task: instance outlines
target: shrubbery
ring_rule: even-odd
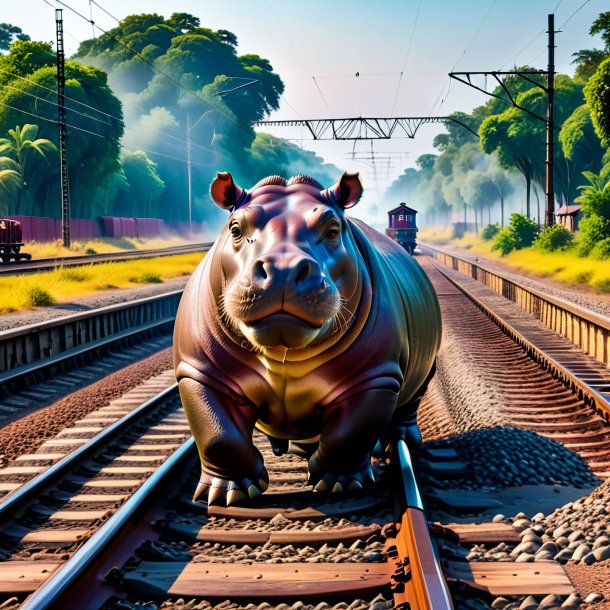
[[[582,257],[589,256],[596,245],[610,236],[610,222],[601,216],[596,214],[592,214],[581,219],[579,223],[578,230],[579,230],[576,243],[578,255]]]
[[[601,260],[605,260],[610,259],[610,237],[606,237],[608,238],[603,239],[596,244],[591,251],[590,255],[593,258]]]
[[[500,226],[497,224],[489,224],[481,229],[480,236],[483,241],[489,241],[497,235],[500,230]]]
[[[492,250],[500,252],[503,257],[513,250],[521,249],[532,245],[537,235],[537,225],[523,214],[517,213],[512,213],[509,225],[500,230],[493,239]]]
[[[571,245],[574,237],[572,233],[560,224],[555,224],[550,226],[545,227],[540,233],[533,244],[535,248],[547,252],[553,252],[568,249]]]

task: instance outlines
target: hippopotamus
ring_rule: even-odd
[[[201,459],[201,478],[193,499],[229,505],[253,498],[267,489],[269,478],[261,453],[252,442],[254,427],[268,436],[277,455],[294,446],[308,456],[309,481],[317,491],[342,492],[361,489],[375,482],[370,458],[378,442],[403,437],[411,444],[421,441],[416,422],[417,405],[432,373],[441,333],[440,309],[433,287],[418,263],[394,241],[344,213],[358,202],[363,191],[358,175],[345,173],[335,185],[325,189],[313,177],[266,177],[249,190],[240,188],[229,173],[218,173],[209,190],[214,203],[231,213],[216,242],[194,272],[185,289],[177,313],[174,338],[174,360],[180,395]]]

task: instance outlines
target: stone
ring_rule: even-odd
[[[492,518],[492,522],[495,523],[504,522],[506,518],[504,515],[499,513],[500,514],[497,514]]]
[[[526,553],[535,554],[538,550],[540,548],[540,544],[536,542],[530,541],[528,542],[523,542],[515,547],[511,553],[511,556],[515,557],[522,553]]]
[[[568,536],[568,540],[571,542],[582,540],[586,537],[582,531],[583,530],[575,530]]]
[[[579,594],[575,593],[569,595],[560,607],[564,608],[577,608],[583,603],[582,599]]]
[[[572,549],[565,548],[554,556],[555,561],[557,561],[563,564],[572,559],[573,551]]]
[[[555,607],[560,606],[561,600],[556,594],[550,594],[545,597],[539,602],[539,608],[544,608]]]
[[[582,543],[574,550],[573,556],[572,554],[572,560],[579,561],[585,557],[591,550],[588,544]]]
[[[595,547],[592,553],[597,561],[602,561],[610,559],[610,545],[596,548]]]
[[[596,603],[603,600],[604,596],[598,593],[594,592],[592,592],[585,598],[584,602],[587,603]]]
[[[521,563],[524,562],[532,562],[535,560],[535,556],[533,554],[525,553],[525,552],[520,554],[516,557],[515,562]]]
[[[491,607],[498,610],[501,610],[507,606],[511,604],[511,601],[503,597],[498,597],[492,602]]]
[[[545,552],[550,552],[554,555],[558,553],[560,549],[558,545],[554,542],[550,541],[546,541],[548,542],[543,543],[538,552],[538,553]]]
[[[537,601],[536,600],[533,596],[527,596],[518,607],[518,610],[536,610],[539,606]]]
[[[513,523],[513,527],[518,530],[522,530],[530,526],[530,522],[531,523],[529,519],[516,519]]]
[[[601,536],[597,538],[596,539],[592,547],[594,551],[596,548],[604,547],[610,545],[610,538],[607,537],[609,536]]]

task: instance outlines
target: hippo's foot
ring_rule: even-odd
[[[256,471],[240,479],[228,479],[211,475],[202,470],[201,477],[196,491],[193,497],[193,501],[204,501],[207,493],[207,501],[208,505],[213,505],[230,506],[256,497],[264,492],[268,488],[269,480],[268,474],[264,466],[260,466]]]
[[[314,491],[324,492],[328,491],[335,492],[357,491],[374,484],[375,478],[372,467],[369,460],[361,469],[347,473],[333,472],[326,469],[319,462],[316,451],[309,459],[308,483],[314,486]]]

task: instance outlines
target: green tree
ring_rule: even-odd
[[[610,56],[610,12],[604,12],[599,15],[590,28],[589,33],[592,35],[600,34],[605,46],[603,50],[598,49],[582,50],[573,53],[573,63],[578,64],[574,76],[582,82],[587,82],[591,76],[595,73],[601,63]]]
[[[38,125],[26,124],[21,127],[17,126],[13,129],[8,130],[9,138],[0,138],[0,155],[13,161],[12,166],[5,175],[8,182],[18,186],[15,190],[16,195],[13,214],[31,214],[31,193],[30,182],[34,181],[35,177],[41,173],[41,161],[48,163],[48,154],[57,150],[56,146],[49,140],[42,138],[36,138],[38,131]]]
[[[66,109],[68,128],[68,159],[72,212],[74,217],[90,218],[102,213],[104,202],[94,196],[111,176],[120,169],[119,158],[120,139],[123,134],[122,112],[121,105],[108,86],[106,74],[98,68],[67,60],[65,68],[66,80]],[[0,132],[23,121],[23,111],[40,116],[39,136],[57,144],[58,138],[56,123],[57,115],[55,56],[47,43],[17,41],[11,47],[9,54],[0,58],[0,75],[3,80],[0,92]],[[57,216],[60,187],[59,164],[47,166],[43,175],[30,177],[28,184],[30,206],[27,213],[45,216]],[[7,73],[1,70],[7,66]]]
[[[14,40],[22,40],[26,41],[31,39],[29,36],[23,33],[21,28],[7,23],[0,23],[0,50],[9,50],[10,46]]]
[[[115,213],[122,216],[151,217],[163,216],[162,212],[158,207],[159,196],[165,187],[164,183],[157,172],[158,167],[156,163],[150,160],[144,151],[126,152],[122,158],[123,171],[129,186],[121,190],[115,201]]]
[[[586,101],[589,106],[593,125],[596,133],[601,140],[602,144],[606,148],[610,146],[610,58],[602,61],[595,73],[591,77],[584,89],[584,93]]]

